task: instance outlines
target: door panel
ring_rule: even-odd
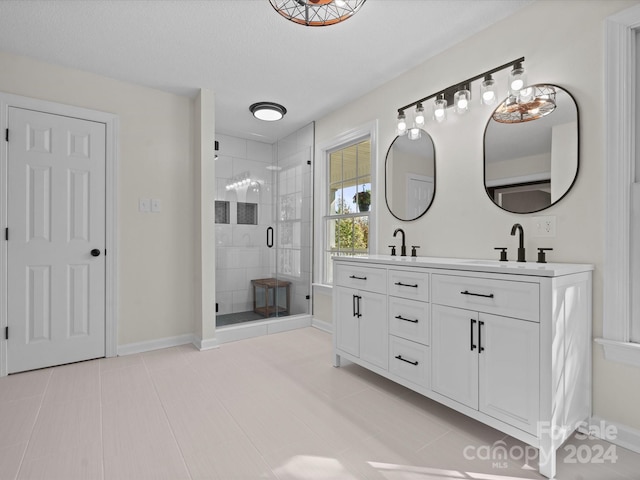
[[[478,409],[478,344],[477,327],[478,313],[461,309],[436,305],[432,305],[432,337],[431,341],[432,361],[432,387],[434,391],[475,409]]]
[[[9,326],[8,369],[10,373],[105,356],[105,182],[106,126],[101,123],[11,107],[8,120],[11,139],[8,145],[8,223],[10,234],[8,246],[8,322]],[[96,258],[89,253],[94,248],[101,252]]]

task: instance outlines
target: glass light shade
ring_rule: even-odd
[[[446,120],[447,116],[447,106],[448,104],[445,98],[441,98],[434,101],[434,111],[433,115],[435,120],[440,123]]]
[[[425,125],[425,118],[424,109],[423,105],[419,102],[416,106],[416,110],[414,120],[415,124],[420,127]]]
[[[406,134],[407,132],[407,128],[406,117],[404,113],[399,113],[397,119],[397,135],[401,136]]]
[[[421,136],[421,129],[415,126],[408,130],[408,138],[411,140],[416,140],[420,138]]]
[[[469,111],[470,95],[470,91],[465,88],[467,86],[463,87],[454,94],[454,104],[456,111],[456,113],[460,114],[464,114]]]
[[[497,99],[495,81],[490,74],[484,78],[484,80],[481,85],[481,100],[482,104],[487,105],[492,105],[496,103]]]
[[[515,96],[518,96],[520,91],[526,86],[526,76],[525,71],[521,64],[517,62],[509,74],[509,85],[510,93]]]
[[[519,91],[519,94],[517,98],[518,103],[528,103],[535,99],[535,92],[533,87],[529,86],[527,86]]]
[[[249,109],[255,118],[265,121],[276,121],[282,119],[287,112],[286,108],[279,104],[271,102],[258,102],[251,105]]]

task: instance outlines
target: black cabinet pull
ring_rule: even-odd
[[[478,330],[479,336],[479,351],[480,353],[484,351],[485,350],[483,346],[482,345],[482,327],[484,326],[484,322],[483,321],[479,321],[479,326]]]
[[[352,306],[353,316],[355,317],[357,316],[356,307],[356,300],[357,296],[355,295],[353,295],[352,302]]]
[[[400,286],[416,288],[418,288],[418,284],[407,284],[400,282],[395,282],[395,285]]]
[[[274,231],[273,227],[269,227],[267,228],[266,239],[266,243],[268,248],[272,248],[273,246],[274,235]]]
[[[411,361],[404,358],[400,355],[396,355],[395,358],[404,362],[408,363],[412,365],[416,366],[420,363],[417,361]]]
[[[476,321],[475,319],[470,319],[470,350],[473,351],[476,347],[476,345],[474,343],[474,328]]]
[[[483,294],[473,293],[466,290],[459,293],[466,295],[482,297],[489,298],[494,298],[494,294]]]
[[[420,321],[417,319],[409,319],[405,318],[400,315],[398,315],[394,318],[401,320],[413,323],[417,323]]]
[[[367,277],[361,277],[353,275],[350,275],[349,278],[354,279],[363,280],[367,280]]]

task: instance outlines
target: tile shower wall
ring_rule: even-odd
[[[253,310],[253,302],[251,280],[273,276],[275,269],[275,250],[266,247],[266,228],[274,223],[273,183],[275,172],[272,167],[274,156],[273,145],[224,135],[216,134],[216,139],[219,143],[219,156],[215,166],[216,176],[216,200],[229,202],[229,224],[216,224],[216,301],[219,307],[219,314],[237,313]],[[238,224],[238,202],[257,204],[257,224]]]

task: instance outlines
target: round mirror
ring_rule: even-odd
[[[411,135],[397,136],[389,148],[386,156],[385,171],[385,196],[388,209],[393,216],[404,221],[409,221],[417,219],[427,211],[433,200],[435,192],[435,148],[431,137],[426,131],[419,129],[412,129]]]
[[[484,180],[486,191],[494,203],[503,209],[515,213],[531,213],[546,209],[563,198],[575,182],[579,166],[578,110],[574,98],[565,90],[557,86],[548,84],[539,84],[528,87],[521,92],[520,100],[510,96],[496,108],[486,126],[484,138]]]

